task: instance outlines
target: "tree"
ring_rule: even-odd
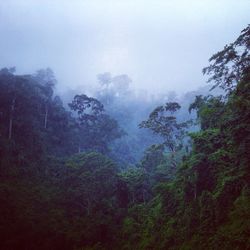
[[[150,129],[156,134],[158,134],[163,137],[164,142],[163,143],[167,148],[171,152],[175,152],[182,144],[182,140],[185,133],[185,129],[187,128],[188,124],[187,122],[178,122],[176,117],[172,115],[174,113],[180,109],[181,107],[178,103],[174,102],[170,102],[165,104],[165,106],[158,106],[149,116],[148,120],[144,121],[139,124],[139,128],[146,128]]]
[[[121,75],[118,75],[112,78],[113,87],[115,92],[115,95],[118,97],[128,94],[129,84],[133,81],[125,74]]]
[[[32,80],[32,76],[28,75],[14,75],[12,70],[2,69],[0,73],[0,86],[1,94],[0,107],[2,115],[3,123],[8,123],[8,138],[9,140],[13,139],[13,128],[16,127],[15,131],[18,132],[18,129],[21,129],[22,125],[31,126],[35,123],[32,119],[33,116],[37,116],[39,113],[39,108],[41,101],[41,97],[38,93],[39,85]]]
[[[170,164],[174,171],[176,171],[176,169],[178,158],[177,151],[181,149],[183,145],[183,139],[189,122],[178,122],[176,117],[172,115],[182,107],[176,102],[169,102],[162,106],[158,106],[149,116],[148,120],[144,121],[139,124],[139,128],[147,128],[151,130],[156,134],[160,135],[163,139],[163,144],[169,152],[169,160]]]
[[[108,87],[112,81],[112,78],[110,73],[108,72],[106,72],[102,74],[98,74],[97,77],[99,82],[102,87]]]
[[[218,127],[221,121],[220,119],[225,110],[225,104],[221,95],[216,97],[209,95],[204,97],[200,95],[196,97],[194,102],[190,104],[189,109],[190,114],[192,110],[196,110],[197,112],[197,117],[200,124],[202,130],[206,130],[205,129]]]
[[[128,191],[129,205],[132,206],[136,204],[137,203],[145,203],[149,198],[150,194],[149,177],[144,168],[130,168],[126,170],[128,171],[123,172],[120,176],[121,178],[126,184]]]
[[[35,80],[39,83],[40,87],[40,91],[41,91],[40,95],[42,96],[44,105],[44,128],[47,129],[48,116],[49,112],[49,108],[52,101],[53,91],[53,89],[57,81],[56,80],[53,71],[49,68],[45,69],[42,69],[38,70],[34,76]]]
[[[223,50],[218,52],[212,56],[209,60],[211,64],[203,69],[203,74],[211,75],[208,81],[209,82],[213,81],[216,84],[212,87],[214,88],[218,86],[230,93],[234,90],[238,83],[246,77],[249,76],[250,68],[250,24],[244,29],[242,30],[241,35],[237,38],[235,42],[225,46]]]
[[[79,129],[79,153],[83,150],[90,150],[97,151],[103,153],[108,153],[108,146],[111,141],[117,138],[119,138],[124,134],[123,130],[119,128],[117,121],[113,119],[109,116],[107,114],[103,114],[104,110],[103,104],[96,99],[85,95],[76,95],[73,101],[68,105],[72,110],[76,111],[78,115]]]
[[[164,146],[161,144],[155,145],[150,146],[146,151],[143,158],[142,157],[141,163],[142,167],[148,172],[156,171],[155,170],[155,168],[163,162],[164,158]]]
[[[110,73],[106,72],[107,73],[99,74],[97,75],[98,81],[101,87],[101,88],[97,93],[97,97],[106,105],[104,106],[109,108],[108,109],[112,108],[113,101],[117,103],[116,104],[122,101],[123,98],[128,97],[130,93],[129,90],[129,84],[133,81],[125,74],[119,75],[112,77]]]
[[[78,240],[80,244],[78,248],[81,246],[94,245],[98,242],[102,244],[113,244],[115,236],[116,220],[115,213],[117,210],[117,200],[116,196],[118,181],[118,170],[116,165],[111,160],[100,154],[94,152],[86,154],[78,154],[68,159],[66,163],[66,172],[60,184],[63,191],[63,204],[66,214],[70,215],[71,221],[70,225],[72,232],[71,236],[75,237],[74,242]],[[108,245],[106,249],[111,249]]]
[[[82,123],[90,122],[95,120],[97,116],[98,115],[104,111],[104,108],[102,104],[96,99],[83,94],[81,95],[76,95],[71,103],[69,103],[69,106],[72,110],[77,112],[79,121]]]

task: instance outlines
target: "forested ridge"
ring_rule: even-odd
[[[48,68],[29,75],[15,74],[15,68],[4,68],[0,71],[0,249],[6,250],[57,249],[81,250],[145,249],[180,249],[184,250],[223,249],[233,250],[250,249],[250,159],[249,155],[250,143],[250,26],[248,25],[236,40],[210,58],[208,67],[203,69],[203,73],[207,75],[214,88],[222,89],[223,95],[197,95],[189,104],[189,110],[182,116],[182,104],[174,100],[170,100],[146,111],[148,116],[137,124],[138,130],[134,135],[129,124],[132,115],[125,110],[116,110],[112,104],[128,91],[125,85],[130,79],[125,75],[119,77],[119,92],[113,93],[109,87],[113,78],[107,73],[97,76],[103,87],[94,98],[82,93],[77,93],[68,104],[55,94],[55,88],[58,84],[52,70]],[[147,148],[141,157],[141,149]]]

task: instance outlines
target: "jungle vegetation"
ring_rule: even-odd
[[[94,98],[79,92],[67,105],[53,91],[57,82],[51,69],[43,69],[29,75],[17,75],[14,68],[2,68],[0,72],[0,249],[9,250],[60,250],[64,249],[73,250],[109,250],[116,249],[127,250],[172,249],[193,250],[216,249],[235,250],[250,249],[250,95],[250,26],[248,25],[236,40],[210,58],[208,67],[203,69],[203,73],[208,75],[213,88],[222,88],[223,95],[197,95],[189,104],[189,114],[181,115],[181,103],[170,101],[152,107],[145,107],[147,115],[136,124],[138,131],[133,135],[129,122],[133,114],[128,112],[130,106],[111,104],[127,93],[126,82],[130,82],[126,75],[119,76],[116,92],[108,91],[110,82],[118,80],[107,73],[97,76],[103,88]],[[147,147],[142,156],[141,150]]]

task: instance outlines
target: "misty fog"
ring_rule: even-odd
[[[39,69],[50,67],[54,72],[58,81],[58,91],[68,91],[68,89],[81,89],[85,91],[94,91],[97,86],[96,75],[106,72],[116,75],[126,74],[133,80],[130,87],[140,93],[147,90],[147,95],[163,93],[173,90],[180,94],[203,86],[206,79],[202,76],[201,69],[207,65],[208,58],[222,47],[229,41],[234,40],[238,30],[242,29],[249,19],[249,1],[245,0],[234,1],[232,0],[206,1],[191,0],[165,1],[161,0],[153,1],[144,1],[140,0],[128,1],[75,0],[71,1],[47,0],[40,1],[24,0],[0,1],[0,29],[1,33],[0,46],[0,68],[16,66],[17,72],[21,74],[34,72]]]

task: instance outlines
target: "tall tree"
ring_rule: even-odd
[[[178,122],[176,117],[173,114],[178,111],[182,107],[178,103],[174,102],[168,102],[163,106],[159,106],[153,110],[149,116],[148,120],[143,121],[139,124],[139,128],[147,128],[151,130],[156,134],[160,135],[163,139],[163,144],[169,152],[171,164],[175,170],[176,169],[177,163],[177,157],[176,152],[183,147],[183,140],[186,130],[188,126],[188,122]]]
[[[36,81],[40,84],[40,89],[41,93],[40,93],[43,99],[44,113],[44,128],[47,129],[48,118],[50,105],[51,105],[53,93],[53,89],[57,81],[56,80],[53,71],[49,68],[45,69],[42,69],[38,70],[34,76]]]
[[[83,150],[91,150],[98,151],[102,153],[106,153],[109,151],[108,148],[109,143],[113,140],[121,137],[124,133],[120,128],[116,120],[112,119],[111,117],[104,113],[104,108],[103,104],[96,99],[82,94],[84,95],[76,95],[71,103],[69,103],[69,107],[73,110],[77,112],[78,116],[79,142],[79,153]]]
[[[182,107],[177,103],[175,102],[170,102],[165,104],[165,106],[159,106],[153,110],[149,116],[148,120],[144,121],[142,121],[139,125],[140,128],[147,128],[151,130],[156,134],[158,134],[163,137],[164,143],[164,144],[170,152],[174,152],[181,146],[183,137],[185,133],[185,129],[187,128],[188,124],[187,122],[178,122],[176,117],[172,115]]]
[[[215,83],[214,88],[218,86],[225,90],[229,93],[233,91],[239,82],[244,78],[248,76],[249,78],[250,66],[250,24],[244,29],[242,30],[241,35],[237,38],[235,42],[225,46],[223,50],[218,52],[212,56],[209,60],[211,64],[203,69],[203,73],[211,76],[208,81],[211,82],[211,81]]]

